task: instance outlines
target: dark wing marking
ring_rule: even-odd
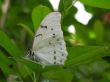
[[[56,51],[54,51],[54,54],[56,54]]]
[[[55,38],[55,34],[53,34],[53,38]]]
[[[47,30],[47,26],[42,26],[41,24],[41,28],[46,28]]]
[[[39,35],[35,35],[37,36],[35,37],[42,36],[42,34],[37,34]]]
[[[54,61],[54,64],[56,64],[56,61]]]
[[[53,28],[50,29],[53,30]]]
[[[54,58],[55,61],[57,59],[55,55]]]

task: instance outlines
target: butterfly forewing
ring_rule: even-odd
[[[64,62],[66,59],[67,53],[65,44],[63,36],[63,33],[61,29],[61,23],[60,25],[61,18],[61,14],[58,12],[53,12],[51,13],[47,16],[45,17],[40,26],[35,36],[35,39],[34,40],[32,49],[34,53],[36,59],[40,59],[39,62],[41,62],[43,64],[47,65],[60,64],[64,64]]]

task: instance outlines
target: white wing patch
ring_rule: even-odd
[[[35,59],[39,59],[39,61],[41,64],[48,65],[59,65],[64,64],[65,61],[67,57],[67,52],[66,47],[63,36],[63,31],[62,33],[60,21],[61,21],[61,14],[58,12],[53,12],[51,13],[47,16],[45,17],[40,26],[35,36],[35,38],[33,44],[32,51],[33,49]]]

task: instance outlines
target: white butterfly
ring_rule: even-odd
[[[67,53],[68,55],[66,48],[63,36],[63,33],[61,29],[61,23],[60,25],[61,19],[61,14],[58,12],[53,12],[51,13],[47,16],[45,17],[40,26],[36,34],[35,35],[35,36],[32,48],[31,58],[35,59],[33,60],[38,60],[41,64],[46,65],[63,65],[67,57]]]

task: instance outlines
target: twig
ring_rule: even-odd
[[[0,22],[0,28],[4,28],[7,17],[8,11],[10,4],[10,0],[4,0],[4,2],[2,6],[2,14]]]

